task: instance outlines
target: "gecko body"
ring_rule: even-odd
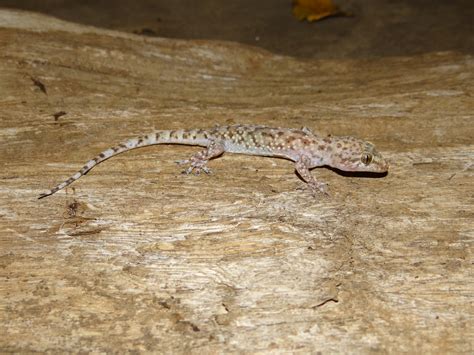
[[[38,197],[42,198],[51,195],[71,184],[87,173],[95,166],[103,161],[116,155],[136,148],[159,144],[174,144],[204,146],[204,150],[193,155],[190,159],[178,162],[190,165],[184,172],[188,174],[193,172],[197,174],[201,172],[210,173],[207,163],[210,159],[216,158],[225,152],[261,156],[285,158],[294,162],[296,171],[312,191],[327,193],[327,188],[325,184],[315,179],[310,173],[310,169],[321,166],[328,166],[345,171],[384,173],[388,171],[388,163],[376,149],[372,143],[348,136],[330,136],[324,137],[314,134],[307,128],[298,129],[276,128],[253,125],[234,125],[216,127],[211,129],[173,130],[159,130],[149,134],[130,139],[104,151],[86,163],[79,171],[63,182]]]

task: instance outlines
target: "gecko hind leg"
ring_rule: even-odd
[[[215,141],[212,141],[206,149],[199,152],[194,155],[189,159],[177,161],[176,163],[180,165],[189,164],[191,165],[181,173],[185,174],[189,174],[193,173],[196,175],[200,175],[201,171],[207,174],[211,174],[211,169],[207,167],[207,162],[211,159],[218,157],[224,153],[225,149],[223,144]]]

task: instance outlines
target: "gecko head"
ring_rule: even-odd
[[[383,173],[387,172],[389,168],[389,164],[375,148],[374,144],[352,137],[340,137],[333,140],[331,145],[332,149],[331,161],[330,165],[335,168],[345,171],[356,172],[366,172]]]

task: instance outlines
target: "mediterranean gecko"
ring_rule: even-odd
[[[216,127],[211,129],[171,130],[160,130],[144,136],[133,138],[104,151],[84,165],[80,170],[65,181],[39,196],[40,199],[53,194],[69,185],[87,173],[95,166],[103,161],[116,155],[136,148],[159,144],[176,144],[202,146],[207,148],[186,160],[179,161],[180,164],[190,164],[184,173],[189,174],[193,172],[197,174],[204,172],[209,174],[210,170],[206,165],[208,161],[221,155],[226,152],[250,155],[285,158],[295,162],[295,168],[300,177],[305,181],[312,192],[328,193],[326,184],[315,179],[310,172],[312,168],[326,165],[344,171],[384,173],[388,171],[388,163],[371,143],[353,137],[345,136],[339,137],[331,136],[323,137],[313,134],[308,128],[296,129],[274,128],[256,125],[233,125]]]

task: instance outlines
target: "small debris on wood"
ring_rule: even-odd
[[[66,115],[67,113],[64,111],[60,111],[53,114],[53,116],[55,121],[59,121],[57,120],[62,116]]]
[[[39,80],[31,76],[30,77],[30,78],[35,86],[39,88],[43,93],[47,95],[47,93],[46,86]]]

